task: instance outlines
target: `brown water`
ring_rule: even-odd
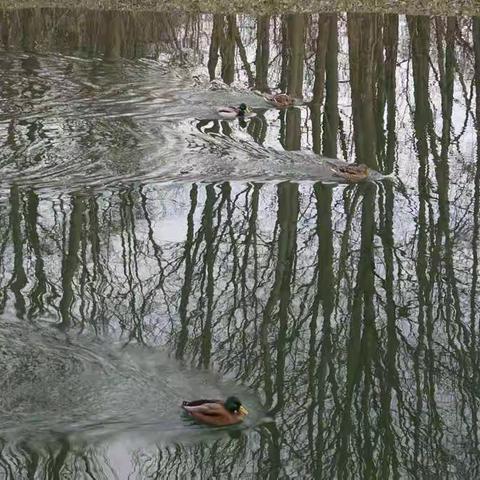
[[[479,434],[478,247],[480,192],[479,132],[474,123],[480,112],[480,25],[479,18],[336,14],[258,17],[23,8],[0,14],[0,479],[141,478],[270,479],[303,478],[451,478],[474,479],[480,476]],[[238,429],[209,429],[194,424],[180,414],[181,399],[238,394],[251,412],[246,423]],[[324,158],[363,162],[377,172],[370,181],[352,185],[339,183]],[[215,107],[248,102],[256,115],[240,121],[220,120]],[[295,108],[280,111],[266,104],[261,92],[286,90],[297,99]]]

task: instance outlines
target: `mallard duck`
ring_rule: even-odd
[[[242,118],[251,111],[245,103],[241,103],[238,107],[221,107],[217,109],[217,113],[222,117],[228,119]]]
[[[294,100],[290,95],[282,93],[277,93],[279,94],[265,94],[264,97],[266,101],[275,106],[279,108],[285,108],[294,105]]]
[[[237,424],[243,421],[248,412],[243,406],[238,398],[234,396],[230,396],[225,401],[219,400],[208,400],[182,401],[182,408],[192,417],[199,422],[215,426],[224,426]]]
[[[368,177],[369,171],[368,167],[364,164],[354,165],[338,165],[330,162],[331,168],[335,175],[341,177],[346,180],[350,182],[359,182],[364,180]]]

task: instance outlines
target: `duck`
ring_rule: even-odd
[[[248,410],[244,407],[239,399],[234,396],[229,396],[225,401],[219,400],[205,400],[205,399],[190,401],[183,401],[181,405],[184,411],[198,422],[213,426],[226,426],[238,424],[242,422],[248,414]]]
[[[353,165],[339,165],[330,163],[331,169],[335,175],[341,177],[349,182],[359,182],[364,180],[368,177],[369,173],[369,169],[365,164]]]
[[[238,107],[221,107],[217,109],[217,113],[222,117],[228,119],[242,118],[251,111],[245,103],[241,103]]]
[[[275,94],[265,94],[264,97],[266,101],[275,106],[279,108],[284,108],[289,107],[294,105],[294,100],[290,95],[283,93],[279,93]]]

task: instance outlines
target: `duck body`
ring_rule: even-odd
[[[368,178],[369,173],[369,169],[365,164],[353,165],[339,165],[331,163],[330,162],[331,168],[335,175],[341,177],[349,182],[356,183],[364,180]]]
[[[182,407],[184,411],[198,422],[213,426],[226,426],[241,423],[244,419],[248,412],[242,405],[240,401],[237,397],[228,397],[225,401],[219,400],[210,400],[204,399],[192,401],[182,401]]]
[[[249,110],[246,104],[242,103],[239,107],[221,107],[217,109],[217,114],[223,118],[228,119],[243,118],[247,114]]]
[[[264,97],[267,102],[277,107],[278,108],[286,108],[294,105],[294,100],[290,95],[282,93],[278,93],[276,94],[265,94]]]

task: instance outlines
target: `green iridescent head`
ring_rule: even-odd
[[[241,415],[244,416],[248,414],[248,412],[243,406],[238,398],[234,396],[229,396],[226,400],[224,404],[225,408],[231,413],[236,413]]]

